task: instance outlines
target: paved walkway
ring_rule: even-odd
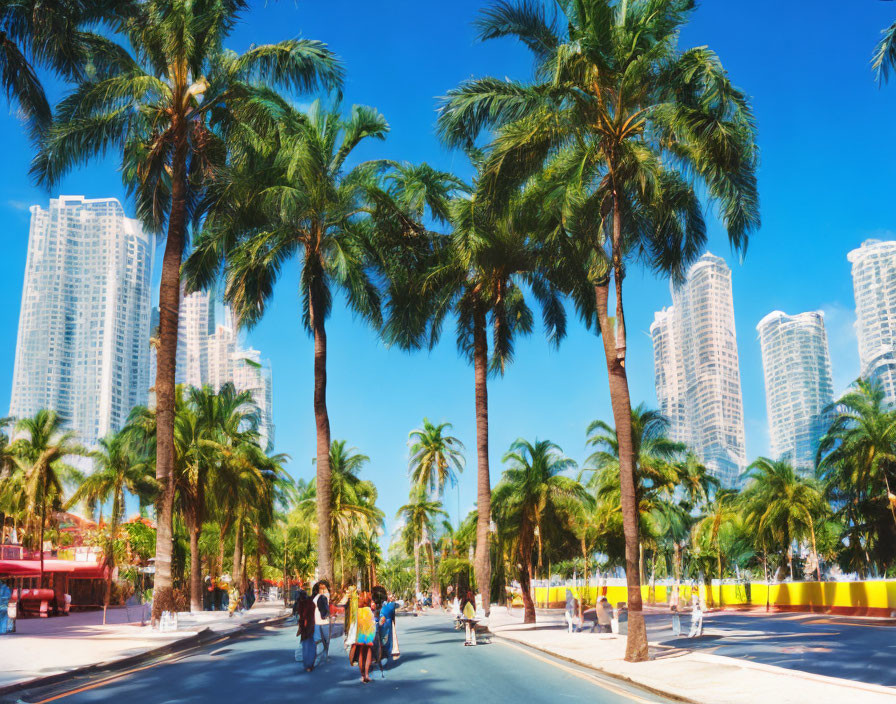
[[[92,665],[108,663],[147,652],[193,636],[206,628],[223,635],[238,629],[244,624],[276,617],[287,613],[280,604],[256,603],[249,612],[229,618],[226,612],[204,612],[196,614],[180,614],[178,631],[160,632],[140,624],[141,612],[140,607],[110,609],[107,613],[107,624],[102,626],[102,611],[75,613],[67,617],[53,617],[45,619],[22,619],[17,622],[17,633],[0,636],[0,688]]]
[[[418,617],[399,615],[398,623],[401,659],[388,664],[384,673],[373,669],[369,685],[360,683],[358,669],[350,667],[341,636],[331,642],[329,661],[307,674],[294,658],[295,626],[269,625],[222,644],[209,645],[108,679],[84,680],[59,687],[25,692],[20,699],[31,704],[105,704],[116,701],[131,704],[190,704],[209,701],[219,704],[279,704],[302,701],[318,704],[348,704],[374,701],[380,704],[494,704],[508,702],[519,704],[557,704],[561,702],[587,702],[591,704],[673,704],[668,699],[643,692],[612,679],[529,650],[522,652],[518,646],[499,643],[472,648],[463,647],[463,637],[442,614],[428,614]]]
[[[510,616],[505,607],[492,608],[489,625],[495,636],[529,646],[670,695],[703,704],[754,704],[758,702],[773,702],[777,704],[803,704],[807,702],[859,702],[870,704],[895,704],[896,689],[786,669],[769,665],[702,652],[651,644],[651,661],[644,663],[629,663],[624,660],[625,638],[609,634],[567,633],[561,612],[539,612],[536,626],[522,624],[522,608],[516,608]]]

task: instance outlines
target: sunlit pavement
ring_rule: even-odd
[[[813,673],[888,686],[896,686],[896,627],[867,619],[832,617],[820,614],[710,612],[704,618],[704,636],[695,639],[675,638],[671,631],[671,614],[653,611],[646,616],[649,641]],[[686,633],[689,626],[689,615],[682,616],[682,629]]]
[[[179,660],[154,665],[99,686],[70,694],[58,689],[31,693],[21,701],[36,703],[50,700],[62,702],[124,702],[128,703],[235,702],[254,704],[261,702],[344,702],[367,701],[412,703],[423,702],[515,702],[519,704],[566,701],[584,701],[605,703],[660,702],[664,699],[630,688],[614,680],[602,680],[588,671],[529,651],[497,642],[470,648],[463,646],[463,633],[455,631],[452,623],[441,614],[417,617],[401,616],[398,621],[402,658],[386,668],[384,680],[378,671],[371,672],[373,683],[361,685],[357,668],[350,668],[339,637],[332,642],[329,661],[308,675],[294,659],[295,626],[266,627],[236,640],[196,651]],[[95,683],[80,683],[80,687],[92,687]]]

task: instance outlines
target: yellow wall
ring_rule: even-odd
[[[712,585],[712,603],[734,606],[740,605],[787,607],[825,609],[835,608],[874,609],[896,610],[896,581],[875,580],[862,582],[800,582],[767,585],[763,583]],[[599,591],[612,604],[627,600],[626,586],[615,586],[578,588],[574,592],[584,595],[586,604],[595,604]],[[656,585],[654,598],[650,599],[649,586],[642,586],[642,598],[645,603],[665,603],[671,590],[664,585]],[[565,603],[565,587],[551,587],[547,602],[554,605]],[[535,606],[544,606],[547,588],[539,587],[534,590]],[[692,589],[691,585],[680,585],[680,600],[683,604],[691,600]],[[701,584],[698,591],[705,597],[705,587]]]

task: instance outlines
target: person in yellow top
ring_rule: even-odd
[[[474,598],[471,591],[467,591],[465,596],[460,605],[465,627],[465,646],[476,646],[476,636],[475,627],[477,622],[476,617],[476,610]]]

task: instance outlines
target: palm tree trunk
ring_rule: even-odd
[[[201,558],[199,545],[199,541],[201,530],[201,525],[195,520],[195,516],[191,515],[188,528],[189,532],[190,546],[190,595],[191,603],[190,610],[194,613],[203,611],[202,600]]]
[[[420,573],[419,546],[419,542],[415,542],[414,550],[415,572],[415,600],[420,592]]]
[[[104,607],[103,622],[104,626],[106,622],[106,611],[111,601],[112,574],[115,566],[114,547],[114,543],[118,528],[118,522],[123,501],[123,497],[120,488],[116,487],[113,497],[113,503],[109,537],[107,542],[105,560],[107,572],[104,596]]]
[[[331,499],[331,471],[329,458],[330,444],[330,426],[326,402],[327,368],[327,340],[322,306],[318,302],[317,295],[312,288],[309,298],[309,315],[314,338],[314,390],[313,397],[316,432],[317,455],[316,460],[316,486],[318,537],[318,563],[319,577],[333,583],[333,567],[331,553],[330,505]]]
[[[156,401],[156,476],[162,485],[157,522],[154,593],[152,619],[154,625],[164,610],[171,610],[173,603],[172,557],[173,547],[173,508],[175,489],[173,474],[175,462],[174,429],[176,356],[180,300],[180,269],[183,257],[187,208],[186,164],[188,144],[185,124],[174,118],[172,126],[176,142],[172,163],[171,207],[161,276],[159,298],[160,319],[159,348],[157,354],[157,376],[155,381]]]
[[[46,520],[46,474],[42,480],[43,488],[41,498],[40,526],[39,535],[39,545],[38,545],[40,561],[39,587],[43,589],[44,583],[44,553],[43,549],[45,524]]]
[[[535,606],[531,591],[532,571],[532,552],[534,539],[533,528],[525,513],[520,527],[519,552],[519,564],[518,577],[520,582],[524,607],[524,623],[536,623],[536,618]]]
[[[625,554],[629,617],[629,621],[625,660],[632,662],[645,661],[648,656],[646,629],[643,616],[638,563],[639,541],[638,510],[635,486],[635,474],[631,416],[631,404],[625,364],[625,330],[622,315],[621,282],[621,267],[615,262],[615,270],[617,305],[616,323],[619,340],[612,327],[608,315],[609,278],[600,281],[595,287],[596,306],[602,336],[608,374],[611,403],[617,435],[620,477],[621,505],[625,543]],[[614,196],[614,258],[621,255],[621,215],[618,197]]]
[[[482,601],[486,616],[490,614],[490,592],[491,574],[489,537],[491,516],[490,510],[491,500],[489,457],[489,429],[487,377],[488,371],[486,324],[484,311],[477,309],[474,315],[473,346],[473,356],[475,387],[475,403],[477,458],[477,533],[474,563],[474,570],[477,587],[482,597]]]
[[[232,565],[232,583],[238,587],[240,586],[242,574],[243,542],[243,529],[242,522],[240,519],[236,525],[234,549]]]
[[[431,594],[432,604],[435,608],[437,604],[437,594],[439,590],[435,559],[433,547],[431,541],[427,541],[427,554],[430,566],[431,582]]]

